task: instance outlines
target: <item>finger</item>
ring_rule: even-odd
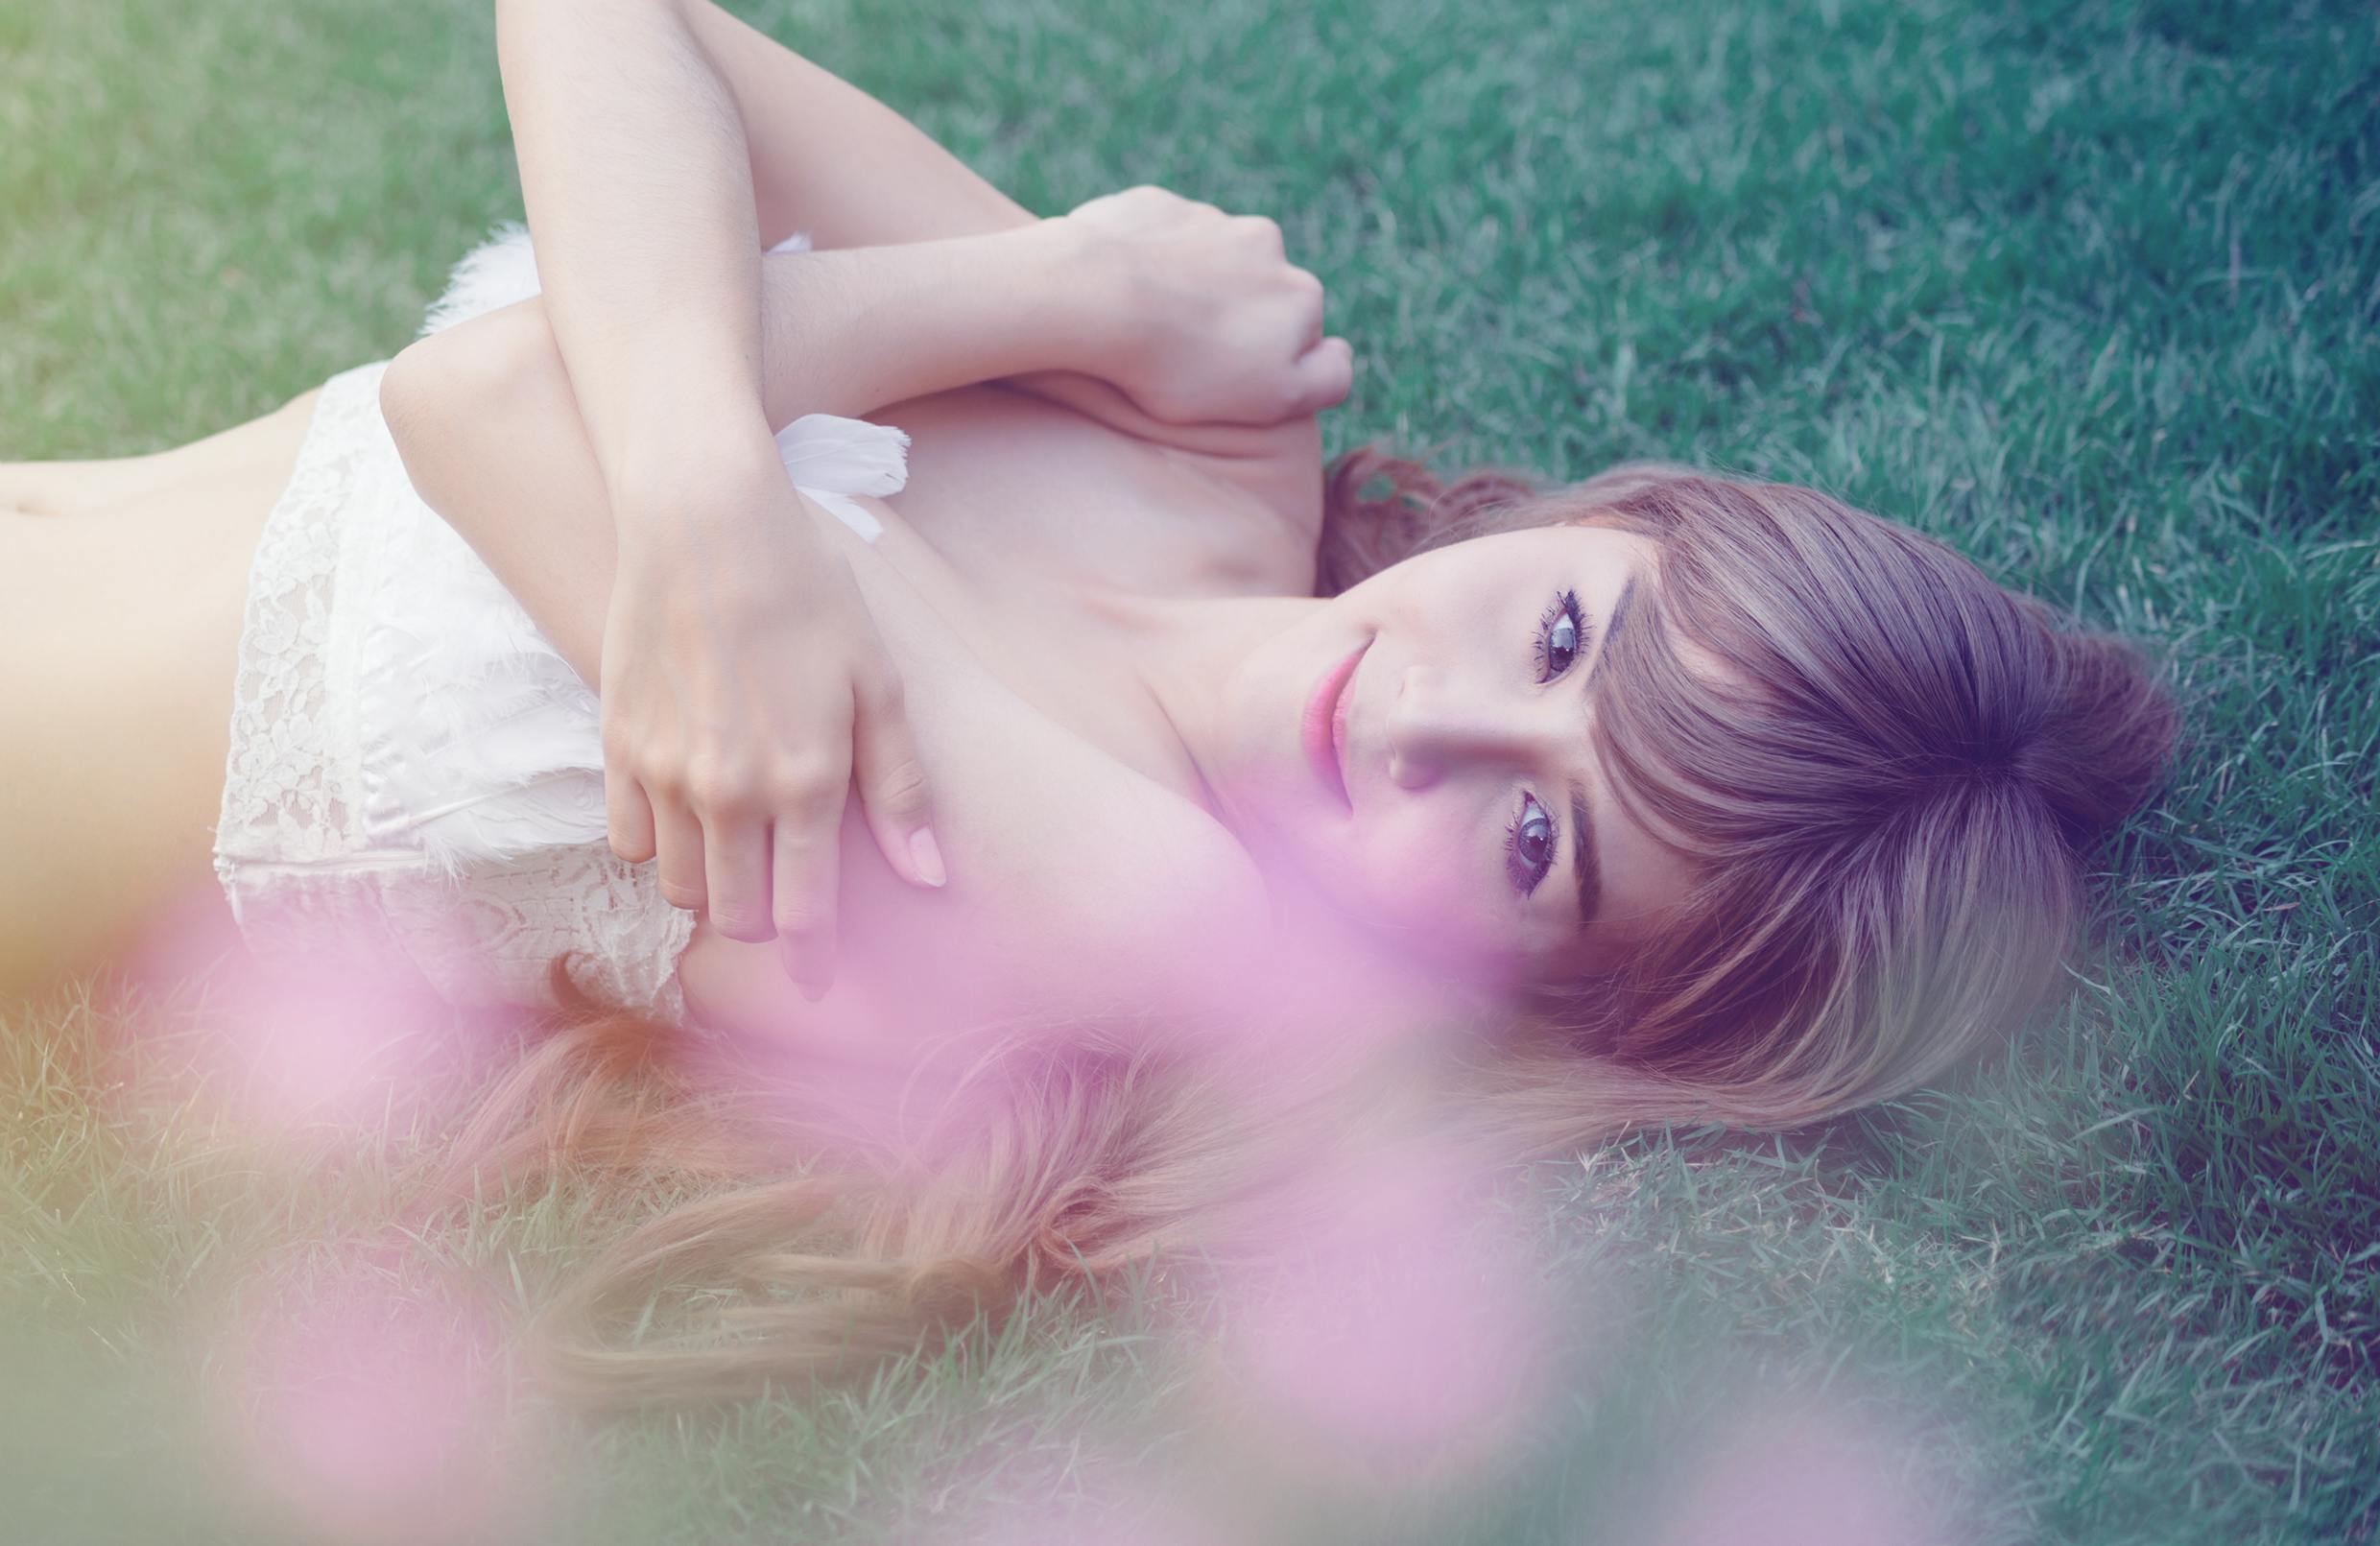
[[[853,766],[864,816],[878,846],[892,868],[913,886],[941,888],[948,878],[933,829],[929,788],[897,691],[890,688],[863,696],[861,712],[855,717]]]
[[[731,939],[749,942],[763,942],[774,936],[771,906],[770,830],[765,821],[743,816],[720,816],[704,822],[704,880],[707,915],[714,928]]]
[[[839,809],[829,820],[814,822],[780,820],[774,828],[774,915],[784,969],[806,999],[815,1002],[825,994],[836,975],[838,942],[836,938],[835,910],[839,881],[838,837],[841,823]]]
[[[660,891],[665,899],[677,907],[698,911],[705,905],[703,834],[701,825],[681,799],[649,793],[655,832]]]
[[[643,790],[632,777],[606,768],[605,786],[608,840],[614,854],[628,863],[640,864],[654,858],[655,851],[653,811]]]
[[[1301,350],[1312,348],[1324,338],[1325,305],[1326,294],[1321,281],[1305,271],[1297,271],[1299,276],[1300,333],[1299,344]]]
[[[1297,384],[1292,394],[1297,405],[1292,416],[1311,416],[1343,402],[1351,389],[1353,367],[1351,344],[1343,337],[1333,336],[1325,339],[1299,358],[1293,369]]]

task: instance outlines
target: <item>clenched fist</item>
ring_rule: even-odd
[[[1119,275],[1137,324],[1122,354],[1101,373],[1153,417],[1173,424],[1224,423],[1269,425],[1315,414],[1345,399],[1351,384],[1352,357],[1347,340],[1323,334],[1323,285],[1313,274],[1288,263],[1278,225],[1260,215],[1234,216],[1151,184],[1091,200],[1059,219],[1082,232],[1095,260]]]

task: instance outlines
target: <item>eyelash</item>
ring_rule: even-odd
[[[1559,848],[1559,823],[1526,791],[1508,829],[1506,847],[1508,874],[1519,894],[1530,896],[1550,871]],[[1562,589],[1540,619],[1533,639],[1539,683],[1550,682],[1565,673],[1585,651],[1590,635],[1574,590]],[[1524,825],[1530,824],[1533,810],[1543,821],[1545,831],[1543,868],[1521,852],[1521,835]],[[1552,638],[1557,623],[1567,620],[1574,635],[1566,657],[1556,667]]]
[[[1557,594],[1553,604],[1541,617],[1532,640],[1537,668],[1537,680],[1541,683],[1549,682],[1563,674],[1586,649],[1590,634],[1574,590],[1564,589]],[[1570,623],[1574,635],[1569,656],[1558,669],[1553,666],[1551,638],[1556,624],[1565,619]]]
[[[1533,797],[1524,792],[1520,806],[1508,827],[1507,868],[1515,890],[1524,897],[1532,894],[1552,869],[1554,857],[1559,850],[1559,827],[1552,813],[1545,810]],[[1542,869],[1521,853],[1521,832],[1533,810],[1543,820],[1546,829],[1544,864]]]

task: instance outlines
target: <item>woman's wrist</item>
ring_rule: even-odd
[[[741,519],[752,505],[752,492],[788,480],[755,391],[690,389],[681,392],[656,392],[616,453],[609,490],[617,528],[623,535],[708,518]]]
[[[1043,368],[1071,370],[1111,380],[1117,361],[1144,348],[1152,331],[1147,289],[1126,246],[1106,233],[1064,216],[1054,216],[1009,234],[1029,240],[1039,250],[1039,275],[1070,321],[1065,330],[1070,357]]]

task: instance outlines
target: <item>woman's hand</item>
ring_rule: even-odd
[[[1122,356],[1099,372],[1154,417],[1173,425],[1210,422],[1267,425],[1310,416],[1344,400],[1351,383],[1351,351],[1346,339],[1323,335],[1323,285],[1311,274],[1286,262],[1279,226],[1262,216],[1235,216],[1145,184],[1088,202],[1059,218],[1082,233],[1096,262],[1122,276],[1130,325]]]
[[[704,911],[717,930],[742,941],[781,938],[785,969],[808,998],[821,997],[835,976],[839,834],[846,792],[856,776],[866,820],[889,865],[913,885],[944,884],[923,774],[903,712],[900,682],[845,560],[820,524],[831,519],[794,488],[766,440],[710,463],[684,456],[669,488],[641,475],[621,506],[619,563],[605,630],[600,689],[609,843],[630,863],[658,857],[662,894],[676,906]]]

